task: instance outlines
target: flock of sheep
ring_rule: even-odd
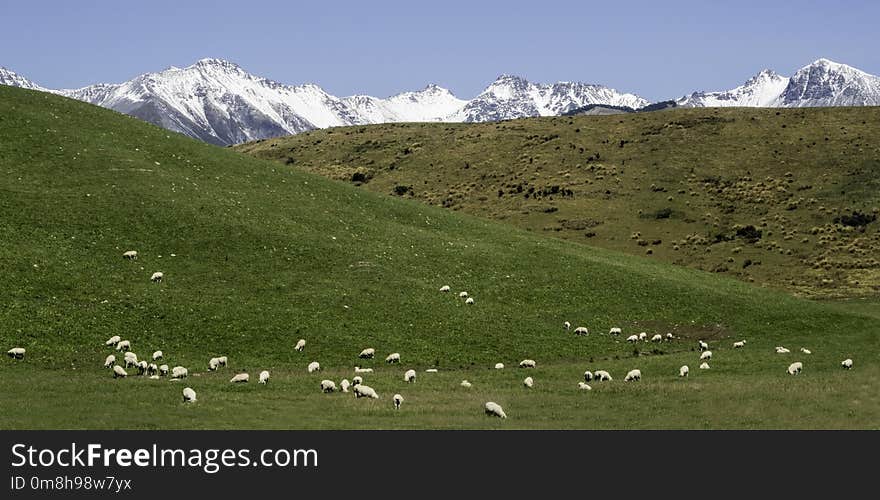
[[[116,353],[109,354],[105,359],[103,366],[111,370],[114,378],[126,378],[129,374],[127,369],[135,367],[138,375],[156,379],[170,375],[170,380],[179,381],[189,376],[189,369],[180,365],[169,369],[168,364],[156,364],[164,360],[164,353],[160,349],[152,353],[151,362],[141,359],[131,350],[131,342],[115,334],[105,342],[105,346],[114,348],[118,353],[123,353],[122,364],[118,361]],[[376,389],[364,384],[361,374],[374,372],[372,368],[354,366],[355,375],[352,380],[342,379],[338,387],[333,380],[325,379],[320,381],[320,389],[324,394],[339,391],[345,393],[352,392],[356,398],[380,399]],[[583,373],[584,381],[578,383],[578,390],[592,390],[589,382],[613,381],[611,374],[605,370],[587,371]],[[673,333],[667,333],[665,337],[659,334],[653,335],[649,340],[646,331],[626,338],[627,342],[661,342],[674,340]],[[713,355],[707,342],[698,340],[700,369],[710,369],[708,363]],[[505,419],[507,415],[501,406],[489,400],[484,406],[485,414]],[[212,357],[208,362],[208,370],[212,372],[228,365],[228,356]],[[182,390],[183,402],[190,403],[197,401],[197,394],[190,386]],[[642,380],[641,369],[632,369],[626,374],[624,381],[633,382]],[[799,361],[790,364],[786,372],[797,376],[804,368],[803,362]],[[230,383],[249,383],[249,373],[239,373],[230,378]],[[25,348],[15,347],[6,353],[14,359],[24,359]],[[371,347],[362,350],[358,356],[361,359],[374,359],[376,350]],[[393,352],[384,359],[387,364],[400,364],[401,353]],[[402,378],[407,384],[416,381],[416,370],[408,369]],[[402,394],[394,394],[391,400],[395,409],[399,409],[404,400]],[[533,359],[524,359],[519,364],[519,368],[535,368],[537,364]],[[316,373],[322,368],[316,360],[307,365],[307,373]],[[271,375],[264,369],[259,375],[259,384],[267,384]],[[589,336],[589,330],[584,326],[574,328],[574,335]],[[301,353],[306,347],[306,339],[299,339],[293,349]],[[458,294],[469,306],[475,303],[465,290]],[[686,364],[679,368],[679,377],[688,377],[690,369]],[[137,251],[131,250],[122,254],[125,259],[138,259]],[[529,376],[523,380],[524,387],[531,389],[535,383],[533,377]],[[155,272],[150,278],[152,282],[160,282],[164,277],[163,272]],[[840,365],[847,370],[853,367],[853,359],[845,359]],[[621,327],[610,328],[609,334],[615,336],[623,334]],[[788,354],[791,350],[778,345],[774,350],[779,354]],[[733,343],[733,349],[744,348],[747,341],[741,340]],[[473,387],[469,380],[463,380],[459,386],[466,388]],[[571,331],[572,324],[566,320],[563,324],[565,331]],[[452,289],[447,285],[440,288],[440,292],[449,293]],[[504,363],[496,363],[495,369],[504,369]],[[809,355],[811,351],[801,347],[801,353]],[[426,372],[436,372],[436,369],[427,369]]]

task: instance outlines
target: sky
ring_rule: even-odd
[[[880,1],[672,1],[455,1],[240,1],[82,1],[0,0],[0,64],[48,88],[76,88],[99,82],[114,83],[172,66],[185,67],[206,56],[231,60],[251,73],[288,84],[315,83],[334,95],[366,94],[383,97],[435,83],[451,90],[460,98],[471,99],[502,74],[515,74],[535,82],[576,81],[601,84],[657,101],[701,90],[725,90],[739,85],[765,67],[787,76],[821,56],[880,75]]]

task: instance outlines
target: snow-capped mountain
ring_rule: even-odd
[[[835,62],[822,58],[802,68],[789,78],[780,75],[770,70],[763,70],[744,84],[729,91],[713,92],[697,92],[676,100],[680,106],[693,107],[721,107],[730,106],[753,107],[806,107],[829,106],[871,106],[880,105],[880,77],[874,76],[847,65]]]
[[[534,84],[520,77],[509,75],[500,75],[485,91],[469,102],[457,113],[449,118],[453,121],[478,122],[538,116],[556,116],[590,104],[603,104],[636,108],[649,104],[647,100],[632,94],[622,94],[605,86],[572,82],[559,82],[551,85],[541,84]]]
[[[344,98],[343,101],[355,111],[366,123],[442,121],[462,108],[468,102],[455,96],[448,90],[432,84],[420,91],[414,92],[406,92],[384,99],[359,95]]]
[[[0,85],[3,85],[19,87],[35,90],[39,90],[43,91],[47,90],[26,78],[14,72],[3,67],[0,67]]]

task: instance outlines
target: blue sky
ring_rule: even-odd
[[[786,75],[822,56],[880,75],[880,1],[719,2],[698,1],[546,1],[514,2],[435,0],[431,2],[362,1],[151,1],[147,2],[0,0],[0,64],[50,88],[71,88],[98,82],[120,82],[145,72],[188,65],[205,56],[232,60],[252,73],[290,84],[315,82],[337,96],[358,93],[386,96],[436,83],[464,98],[471,98],[502,73],[517,74],[533,81],[575,80],[603,84],[655,100],[676,97],[695,90],[731,89],[766,66]]]

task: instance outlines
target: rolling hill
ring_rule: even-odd
[[[648,113],[527,119],[487,124],[394,124],[330,129],[236,146],[239,151],[361,186],[364,190],[396,195],[503,222],[538,233],[721,274],[814,298],[877,297],[880,286],[880,147],[874,139],[880,131],[880,107],[855,108],[761,109],[674,109]]]
[[[877,428],[877,318],[848,307],[813,303],[716,275],[568,242],[409,200],[380,195],[306,172],[193,140],[108,110],[42,92],[0,86],[0,238],[0,264],[5,280],[0,292],[0,342],[28,349],[23,361],[4,357],[0,367],[5,405],[0,406],[0,428],[743,428]],[[189,366],[190,378],[180,384],[134,376],[115,381],[101,365],[109,351],[103,341],[120,334],[141,357],[162,348],[168,364]],[[376,368],[365,377],[383,399],[364,401],[345,394],[320,394],[319,380],[352,377],[354,364]],[[603,333],[613,326],[632,332],[674,333],[672,342],[632,345]],[[784,369],[796,357],[771,354],[779,344],[811,347],[803,374],[791,378]],[[585,369],[609,369],[616,378],[587,392],[575,389]],[[229,384],[233,372],[271,370],[271,384]],[[708,340],[715,351],[712,370],[697,372],[696,339]],[[523,389],[518,361],[526,357],[537,360],[535,390]],[[483,416],[482,404],[490,399],[502,404],[510,417],[504,421]],[[467,307],[456,295],[437,291],[444,284],[470,293],[477,303]],[[591,336],[576,337],[561,328],[564,320],[591,328]],[[207,372],[209,357],[229,355],[229,368]],[[189,385],[199,393],[197,404],[181,403],[181,389]],[[644,381],[625,385],[622,374],[638,365]],[[401,411],[392,410],[389,395],[400,391],[408,401]],[[389,352],[401,352],[401,365],[386,366],[381,360]],[[418,383],[407,385],[401,377],[408,367],[419,371]],[[375,347],[378,360],[358,360],[363,347]],[[692,377],[678,379],[678,365],[691,363]],[[853,371],[843,371],[838,363],[847,356],[857,361]],[[307,362],[321,362],[323,372],[306,374]],[[748,338],[748,348],[734,351],[729,343]],[[299,337],[309,342],[302,353],[292,350]],[[123,251],[137,249],[138,260],[122,259]],[[162,283],[149,282],[153,271],[165,272]],[[457,385],[463,377],[475,384],[469,391]],[[456,134],[489,130],[452,127]],[[492,370],[498,360],[510,368]]]

